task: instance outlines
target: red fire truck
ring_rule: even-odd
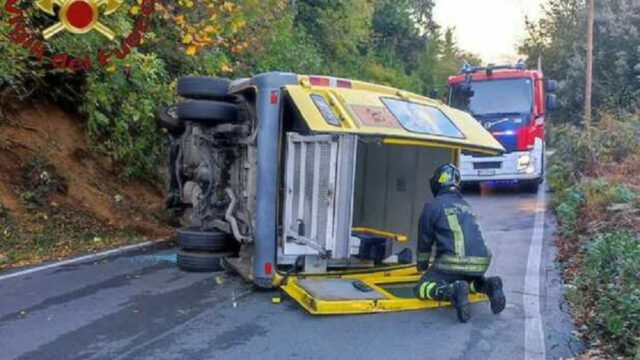
[[[448,78],[449,96],[448,101],[450,106],[469,112],[502,144],[507,151],[500,156],[488,156],[480,153],[462,152],[460,168],[463,183],[476,184],[485,181],[516,181],[521,189],[530,192],[536,192],[544,177],[545,125],[545,115],[556,108],[556,97],[557,81],[545,80],[541,70],[528,70],[522,61],[514,65],[490,65],[486,67],[473,67],[465,64],[458,75]]]

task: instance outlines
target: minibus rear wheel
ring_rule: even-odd
[[[230,99],[228,89],[231,82],[230,80],[222,78],[195,76],[187,76],[179,78],[177,88],[178,95],[187,98],[209,100],[226,100]]]
[[[521,190],[528,193],[537,193],[541,182],[538,178],[533,180],[524,180],[519,182],[518,184]]]
[[[177,111],[179,119],[183,121],[192,121],[212,126],[224,123],[234,123],[238,122],[238,106],[234,104],[223,102],[207,100],[186,100],[186,101],[179,103]]]
[[[209,231],[205,231],[196,226],[182,228],[177,230],[177,246],[182,249],[212,251],[231,251],[237,248],[237,242],[232,235],[215,229]]]
[[[181,249],[177,251],[177,266],[181,269],[188,272],[210,272],[225,271],[221,263],[224,257],[230,256],[234,255],[230,252],[218,253],[210,252],[186,250]]]

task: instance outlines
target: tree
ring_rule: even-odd
[[[604,111],[611,112],[618,115],[635,110],[638,105],[640,93],[640,18],[640,2],[633,0],[613,0],[609,1],[597,1],[594,34],[593,106],[597,113]],[[559,96],[560,108],[554,118],[576,123],[581,123],[584,103],[584,72],[586,57],[585,38],[587,21],[585,0],[548,0],[544,6],[542,18],[535,22],[526,19],[528,35],[519,48],[520,52],[527,55],[531,66],[541,56],[543,60],[543,68],[547,77],[559,80],[560,84]]]

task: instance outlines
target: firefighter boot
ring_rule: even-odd
[[[484,289],[490,300],[491,309],[494,314],[498,314],[504,310],[506,304],[506,300],[505,296],[503,292],[503,286],[502,281],[500,277],[489,277],[484,280]]]
[[[468,303],[469,287],[466,281],[457,281],[454,283],[437,289],[437,296],[442,299],[449,300],[456,309],[458,318],[460,322],[465,323],[469,320],[470,316]]]

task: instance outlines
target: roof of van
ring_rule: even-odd
[[[407,91],[388,86],[355,80],[328,76],[306,75],[297,75],[289,73],[267,73],[248,78],[234,80],[230,86],[230,91],[234,93],[262,84],[272,88],[284,88],[308,126],[310,130],[318,133],[353,134],[379,138],[383,144],[444,147],[491,153],[497,153],[505,151],[501,144],[469,114],[452,108],[440,101]]]

